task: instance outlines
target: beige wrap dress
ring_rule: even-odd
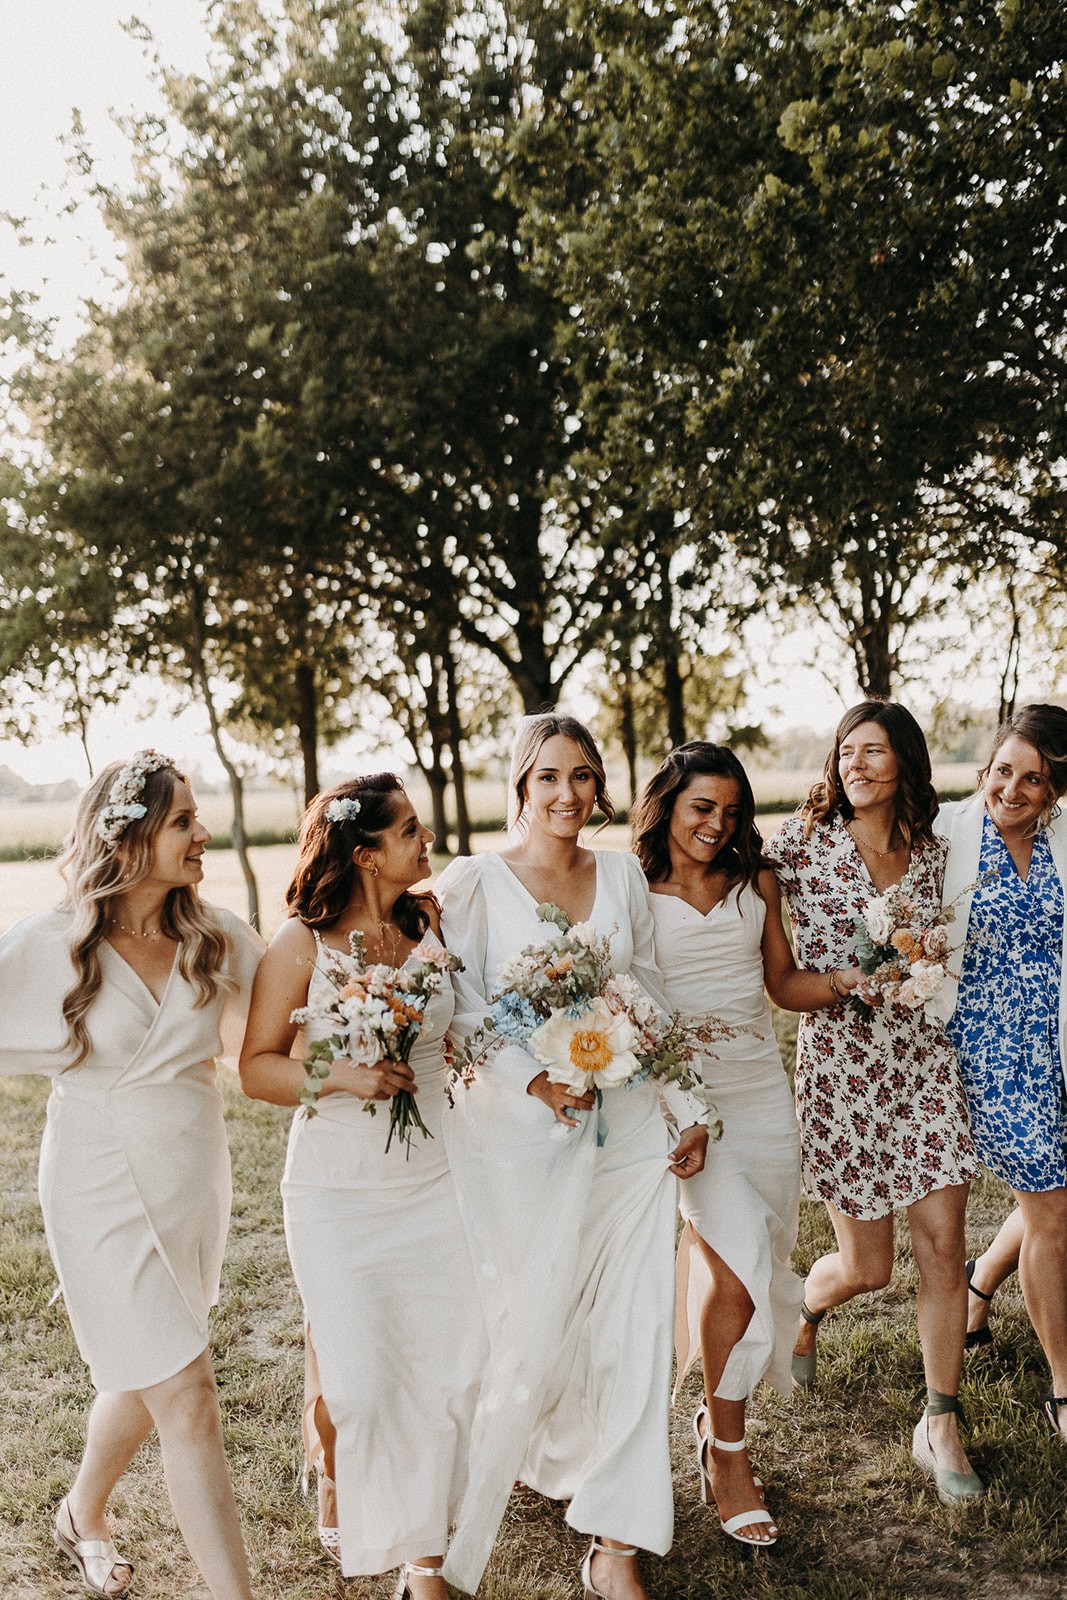
[[[42,1074],[53,1079],[39,1165],[39,1195],[49,1247],[78,1346],[99,1391],[129,1391],[149,1387],[178,1373],[208,1346],[208,1312],[217,1299],[231,1203],[230,1162],[214,1058],[239,1046],[249,995],[263,945],[249,927],[230,912],[212,908],[231,945],[223,976],[234,984],[198,1009],[195,990],[180,974],[177,957],[159,1003],[126,961],[105,941],[99,948],[104,981],[87,1017],[93,1048],[83,1064],[73,1068],[60,1006],[74,980],[68,912],[53,910],[25,918],[0,938],[0,1074]]]

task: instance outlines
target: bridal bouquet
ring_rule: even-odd
[[[546,1068],[548,1079],[581,1093],[611,1087],[653,1079],[691,1092],[708,1105],[697,1065],[701,1045],[732,1036],[738,1031],[711,1014],[684,1022],[678,1015],[665,1018],[629,975],[613,973],[609,940],[588,923],[571,924],[565,913],[551,902],[537,906],[538,918],[559,930],[541,944],[528,946],[501,967],[485,1023],[468,1038],[458,1066],[458,1076],[469,1084],[476,1064],[506,1043],[519,1043]],[[721,1137],[721,1122],[709,1124],[712,1137]]]
[[[948,977],[947,959],[950,945],[947,925],[956,919],[952,903],[933,915],[916,900],[913,874],[909,871],[901,881],[867,904],[864,928],[857,943],[857,963],[868,977],[863,989],[887,1002],[915,1009],[938,996]]]
[[[431,941],[420,942],[401,966],[367,965],[363,935],[357,931],[349,935],[349,953],[329,949],[325,969],[333,991],[291,1013],[291,1021],[300,1025],[325,1024],[330,1032],[311,1043],[305,1058],[305,1079],[299,1098],[309,1117],[315,1115],[318,1096],[333,1061],[346,1057],[355,1066],[372,1066],[385,1057],[406,1063],[422,1027],[428,1001],[442,989],[446,973],[461,968],[459,959]],[[413,1094],[404,1089],[391,1097],[386,1152],[395,1136],[404,1146],[407,1157],[416,1128],[425,1137],[433,1137],[423,1123]],[[376,1103],[366,1100],[363,1110],[376,1115]]]

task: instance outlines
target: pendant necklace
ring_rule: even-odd
[[[869,851],[880,859],[885,859],[898,853],[905,846],[903,840],[897,846],[885,851],[879,849],[863,839],[855,830],[854,823],[850,821],[846,824],[846,828],[856,844],[861,848]]]

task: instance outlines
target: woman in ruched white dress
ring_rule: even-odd
[[[635,851],[650,882],[657,959],[671,1008],[693,1019],[710,1010],[740,1031],[704,1057],[700,1071],[723,1126],[722,1140],[710,1149],[704,1170],[681,1187],[681,1210],[686,1222],[679,1248],[676,1340],[679,1384],[699,1355],[702,1359],[706,1396],[694,1418],[702,1499],[711,1491],[725,1532],[749,1545],[773,1544],[779,1531],[756,1488],[744,1443],[746,1401],[762,1378],[783,1393],[790,1389],[790,1360],[803,1287],[789,1265],[797,1234],[800,1188],[800,1136],[763,986],[784,1007],[805,1011],[833,1003],[862,979],[858,968],[839,973],[832,993],[826,975],[797,971],[785,935],[776,878],[762,856],[752,791],[743,767],[729,749],[695,741],[673,751],[649,781],[634,815]]]
[[[129,762],[108,765],[82,797],[62,867],[69,893],[60,908],[25,918],[0,939],[0,1071],[43,1074],[53,1079],[40,1161],[39,1192],[48,1243],[77,1343],[97,1389],[80,1470],[56,1514],[55,1538],[90,1592],[113,1597],[129,1592],[134,1571],[111,1542],[104,1513],[111,1492],[154,1426],[159,1434],[167,1489],[187,1546],[215,1600],[249,1600],[252,1591],[223,1444],[218,1401],[208,1347],[208,1316],[217,1296],[231,1202],[229,1154],[214,1064],[225,1043],[236,1052],[262,943],[240,919],[198,901],[207,831],[199,822],[189,785],[165,756],[142,750]]]
[[[444,1571],[469,1593],[477,1586],[515,1479],[552,1498],[569,1500],[566,1522],[593,1539],[582,1570],[586,1597],[641,1600],[647,1595],[636,1560],[638,1547],[664,1555],[672,1541],[673,1511],[668,1425],[673,1289],[671,1267],[676,1191],[672,1175],[700,1170],[707,1138],[700,1107],[683,1094],[671,1096],[682,1136],[669,1132],[651,1083],[602,1090],[602,1103],[550,1081],[538,1061],[516,1044],[490,1055],[443,1121],[487,1316],[491,1349],[473,1433],[471,1478]],[[587,922],[609,939],[616,972],[629,973],[662,1003],[646,887],[632,855],[583,849],[579,837],[596,804],[610,818],[602,759],[588,731],[572,718],[548,714],[524,719],[513,752],[509,806],[513,844],[504,852],[455,861],[440,879],[443,929],[466,969],[456,977],[458,1037],[481,1025],[502,963],[552,931],[536,914],[539,903],[553,902],[575,923]]]
[[[294,1118],[282,1188],[287,1242],[317,1358],[323,1397],[308,1410],[321,1445],[323,1473],[336,1487],[340,1564],[345,1575],[371,1575],[401,1566],[400,1588],[419,1600],[447,1600],[439,1565],[467,1478],[469,1431],[485,1346],[480,1308],[440,1128],[453,997],[447,978],[442,992],[432,997],[408,1064],[386,1058],[369,1067],[335,1060],[323,1085],[314,1117],[301,1110]],[[279,1105],[296,1105],[304,1078],[303,1057],[316,1025],[298,1042],[290,1014],[332,984],[326,972],[330,950],[348,951],[349,934],[362,933],[368,962],[400,967],[422,939],[437,942],[437,902],[409,891],[427,875],[431,833],[422,827],[398,779],[382,774],[345,783],[316,797],[304,817],[297,868],[287,894],[290,915],[267,951],[256,986],[240,1068],[246,1093]],[[430,1138],[416,1131],[408,1153],[398,1138],[387,1152],[388,1114],[364,1114],[402,1089],[413,1092]]]

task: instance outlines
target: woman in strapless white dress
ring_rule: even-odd
[[[695,741],[673,751],[649,781],[634,815],[635,850],[649,881],[657,958],[670,1006],[687,1017],[711,1011],[741,1031],[704,1056],[700,1070],[724,1129],[721,1141],[710,1147],[705,1167],[681,1188],[681,1208],[686,1224],[679,1246],[676,1333],[679,1385],[699,1355],[702,1359],[706,1394],[694,1418],[702,1499],[712,1493],[724,1532],[755,1547],[777,1539],[778,1525],[762,1504],[744,1446],[746,1401],[761,1378],[787,1393],[791,1353],[803,1289],[789,1262],[796,1241],[800,1190],[800,1145],[793,1101],[773,1032],[765,985],[778,1005],[800,1011],[834,1003],[860,980],[859,969],[828,975],[797,971],[786,939],[776,878],[762,856],[751,787],[740,761],[726,748]]]
[[[400,1590],[419,1600],[447,1600],[439,1568],[467,1480],[470,1426],[484,1354],[484,1335],[477,1291],[441,1132],[447,1062],[445,1038],[455,1002],[446,976],[444,990],[431,998],[408,1064],[385,1059],[370,1067],[334,1061],[312,1118],[302,1109],[293,1120],[282,1190],[287,1241],[313,1344],[321,1394],[311,1394],[304,1433],[324,1487],[336,1490],[337,1552],[345,1576],[370,1575],[401,1566]],[[362,933],[368,961],[401,967],[422,938],[433,941],[439,929],[436,899],[409,891],[427,875],[431,833],[422,827],[398,779],[384,774],[345,783],[316,797],[304,817],[298,863],[287,896],[291,916],[269,947],[255,991],[241,1063],[242,1082],[249,1095],[281,1105],[297,1105],[307,1046],[325,1025],[311,1024],[297,1043],[291,1012],[333,985],[327,973],[331,951],[347,952],[350,933]],[[398,1138],[386,1152],[388,1109],[371,1118],[365,1110],[404,1089],[413,1092],[429,1138],[416,1130],[408,1152]]]

